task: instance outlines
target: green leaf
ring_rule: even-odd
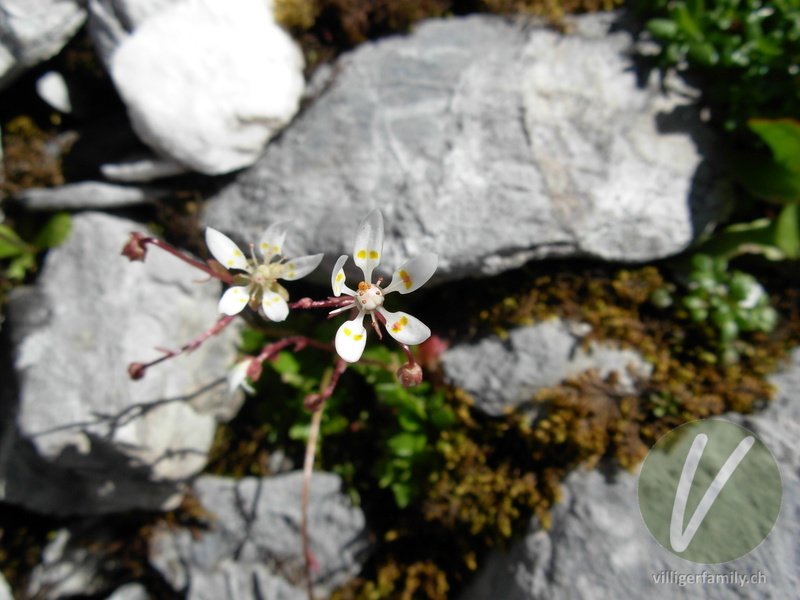
[[[747,123],[750,129],[755,133],[768,145],[777,164],[793,172],[800,172],[800,122],[789,118],[773,120],[767,119],[750,119]]]
[[[432,411],[430,418],[431,422],[439,429],[445,429],[456,423],[456,418],[454,413],[451,408],[447,406],[443,406]]]
[[[33,242],[34,246],[39,249],[45,249],[60,245],[67,239],[71,231],[71,216],[67,213],[58,213],[51,217],[39,232]]]
[[[672,19],[658,18],[648,20],[644,27],[655,37],[662,39],[672,39],[678,34],[678,26]]]
[[[789,259],[797,259],[800,255],[800,205],[795,203],[785,205],[776,220],[775,225],[775,244]]]
[[[408,432],[403,432],[393,436],[386,442],[389,449],[395,456],[404,457],[410,457],[423,451],[427,443],[427,437],[423,434]]]
[[[788,169],[774,160],[771,156],[749,152],[736,154],[731,156],[731,165],[733,172],[740,182],[753,194],[759,198],[772,202],[785,203],[800,201],[800,173]]]
[[[290,439],[304,441],[308,441],[310,434],[310,424],[306,423],[296,423],[290,427],[288,434]]]
[[[0,259],[19,255],[26,250],[27,246],[23,240],[10,228],[4,225],[0,225]]]
[[[715,234],[700,247],[701,251],[712,256],[730,259],[736,256],[747,253],[761,254],[769,260],[777,261],[786,259],[784,254],[775,244],[775,220],[764,218],[748,223],[734,224]]]
[[[688,55],[690,59],[703,66],[715,66],[719,61],[719,55],[713,45],[707,42],[697,42],[693,41],[689,43]]]
[[[277,359],[269,363],[279,374],[283,375],[300,373],[300,365],[297,359],[293,353],[284,351],[278,353]]]
[[[689,11],[686,5],[682,3],[677,3],[673,9],[671,15],[681,31],[687,35],[690,39],[698,42],[702,42],[704,38],[703,33]]]
[[[343,432],[349,427],[349,420],[345,417],[341,415],[337,415],[324,422],[321,426],[321,433],[324,435],[335,435]]]
[[[398,422],[400,426],[404,431],[413,432],[419,431],[422,427],[422,423],[416,415],[402,411],[398,415]]]
[[[28,271],[34,268],[36,263],[34,253],[26,250],[21,254],[13,258],[5,273],[8,278],[14,280],[22,280]]]
[[[411,485],[407,483],[396,482],[391,485],[391,489],[393,493],[396,503],[399,508],[405,508],[409,505],[413,495],[413,491]]]

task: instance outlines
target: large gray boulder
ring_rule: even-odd
[[[556,385],[566,378],[591,369],[595,370],[601,379],[613,372],[618,375],[618,384],[621,390],[631,390],[634,384],[633,377],[648,378],[652,370],[652,365],[644,361],[639,354],[631,350],[620,349],[611,344],[592,342],[587,350],[582,348],[581,338],[592,330],[590,325],[553,319],[533,325],[511,329],[505,340],[493,335],[472,343],[458,344],[445,351],[440,358],[444,374],[452,383],[468,392],[475,399],[476,407],[493,416],[497,416],[530,402],[539,389]]]
[[[151,543],[151,561],[176,591],[186,592],[188,600],[257,600],[261,598],[280,600],[301,600],[306,597],[303,572],[303,557],[300,533],[300,506],[303,472],[296,471],[261,479],[250,477],[239,480],[214,476],[203,476],[194,483],[194,491],[203,507],[214,516],[208,529],[200,533],[163,527],[157,530]],[[316,472],[312,477],[308,508],[311,552],[317,565],[314,584],[318,594],[327,594],[357,574],[363,564],[368,546],[363,513],[351,503],[341,490],[342,480],[335,474]]]
[[[789,370],[771,378],[778,389],[778,397],[767,409],[756,415],[726,414],[723,418],[746,427],[758,435],[772,452],[780,469],[783,486],[783,503],[779,517],[771,533],[759,547],[738,560],[719,565],[699,565],[674,556],[659,545],[646,528],[637,504],[637,476],[627,472],[575,471],[564,481],[562,502],[552,508],[552,528],[544,531],[535,521],[523,540],[516,544],[508,554],[494,553],[460,600],[484,600],[489,597],[510,600],[593,600],[601,598],[646,598],[724,600],[736,598],[794,600],[800,587],[800,540],[797,535],[800,522],[800,407],[796,393],[800,386],[800,350],[795,350]],[[766,582],[741,585],[723,583],[680,585],[676,583],[655,583],[663,571],[674,581],[677,574],[700,574],[704,571],[711,574],[765,575]]]
[[[713,140],[687,95],[663,91],[655,77],[639,88],[634,64],[632,35],[625,31],[609,32],[615,12],[576,17],[573,32],[567,35],[542,27],[527,28],[498,17],[484,15],[422,22],[413,33],[364,44],[339,59],[329,84],[253,166],[211,200],[204,222],[244,242],[255,240],[265,220],[296,219],[302,235],[295,240],[299,249],[325,252],[331,264],[339,254],[350,251],[357,222],[373,207],[381,207],[387,224],[386,267],[428,249],[439,253],[438,279],[495,274],[535,258],[551,256],[587,256],[626,261],[646,261],[678,253],[722,215],[726,204],[722,187],[702,154]]]
[[[291,120],[297,110],[304,87],[303,58],[298,46],[275,22],[269,3],[259,0],[232,0],[228,2],[213,0],[92,0],[90,26],[97,47],[106,63],[115,86],[126,105],[133,128],[139,137],[157,153],[194,170],[210,175],[226,173],[252,164],[261,153],[265,144]]]
[[[0,499],[42,512],[56,515],[105,513],[136,508],[153,510],[174,508],[180,500],[187,480],[203,470],[218,422],[233,417],[242,398],[229,398],[223,379],[235,356],[239,330],[233,325],[192,352],[150,369],[142,380],[132,381],[128,374],[128,363],[145,362],[163,356],[157,348],[178,348],[216,323],[220,287],[214,283],[198,284],[202,273],[163,251],[151,248],[145,263],[132,263],[119,254],[131,231],[144,231],[143,227],[131,221],[88,211],[74,216],[71,236],[63,246],[50,250],[35,286],[15,290],[10,299],[6,326],[12,337],[13,373],[4,374],[0,406],[4,429],[0,443]]]
[[[86,20],[85,4],[80,0],[0,0],[0,90],[6,87],[18,76],[30,67],[50,58],[59,52]]]

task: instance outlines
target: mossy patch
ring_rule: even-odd
[[[542,17],[558,27],[566,14],[607,10],[623,4],[620,0],[421,0],[275,0],[275,12],[277,21],[287,28],[302,46],[309,70],[321,62],[328,62],[341,53],[363,42],[390,34],[408,32],[415,23],[425,19],[462,15],[479,12],[510,16],[517,15]]]

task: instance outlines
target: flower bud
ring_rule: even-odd
[[[129,375],[133,380],[137,380],[143,378],[145,374],[146,370],[146,364],[138,362],[134,362],[129,365],[128,369]]]
[[[423,372],[421,367],[419,364],[405,363],[398,369],[397,374],[399,380],[405,389],[406,388],[413,387],[420,384],[423,379]]]
[[[143,262],[146,255],[146,237],[142,234],[138,232],[132,232],[130,238],[123,248],[121,254],[133,261],[141,261]]]

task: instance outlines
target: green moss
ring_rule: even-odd
[[[471,399],[461,390],[447,389],[448,400],[457,422],[439,435],[429,466],[428,482],[420,505],[370,521],[380,540],[377,553],[360,578],[336,594],[337,599],[410,598],[445,599],[458,591],[490,549],[505,546],[527,530],[531,517],[536,516],[543,527],[549,526],[548,508],[559,499],[559,483],[567,472],[578,465],[590,467],[602,459],[611,459],[624,468],[633,469],[659,437],[680,423],[733,410],[749,413],[763,404],[773,393],[765,377],[777,367],[786,350],[800,341],[797,295],[789,290],[774,303],[784,320],[776,334],[754,333],[744,338],[746,352],[738,365],[724,365],[709,359],[709,337],[703,325],[650,303],[651,294],[665,283],[666,275],[657,267],[631,269],[591,266],[583,268],[565,260],[543,263],[495,278],[476,296],[474,283],[453,284],[434,292],[436,299],[425,304],[439,306],[444,302],[455,307],[438,323],[467,339],[490,331],[501,335],[510,328],[556,317],[589,322],[593,331],[583,341],[602,340],[640,351],[654,366],[651,378],[635,380],[635,390],[620,393],[614,373],[604,380],[591,371],[539,392],[530,401],[539,405],[539,416],[532,422],[519,412],[492,419],[473,409]]]

